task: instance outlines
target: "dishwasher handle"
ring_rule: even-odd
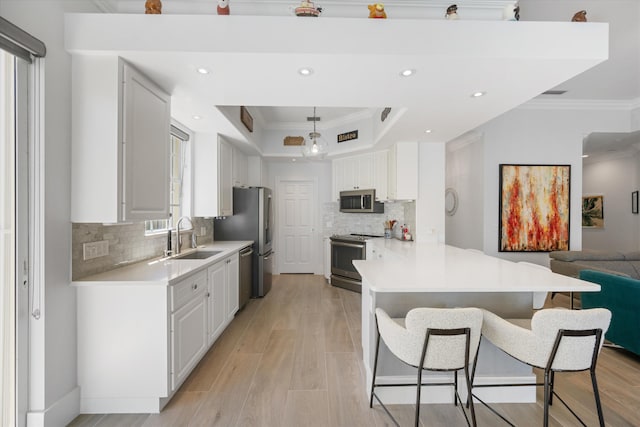
[[[253,254],[253,252],[254,252],[252,248],[248,248],[248,249],[240,253],[241,258],[242,257],[245,257]]]

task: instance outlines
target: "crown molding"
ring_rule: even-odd
[[[583,99],[558,99],[556,100],[535,98],[517,107],[517,109],[538,110],[599,110],[622,111],[629,111],[640,107],[640,98],[629,100],[605,100]]]

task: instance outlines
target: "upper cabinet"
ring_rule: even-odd
[[[339,200],[339,191],[376,188],[376,199],[383,200],[387,198],[387,178],[386,151],[369,153],[332,160],[333,178],[333,200]]]
[[[413,200],[417,199],[418,193],[418,147],[417,142],[404,142],[402,143],[397,143],[389,150],[388,157],[388,198],[392,200]]]
[[[229,216],[233,214],[233,165],[234,147],[220,135],[211,139],[204,135],[200,135],[195,138],[194,145],[194,183],[193,187],[194,203],[194,216],[210,217]]]
[[[233,214],[233,166],[234,150],[232,145],[221,138],[218,145],[218,150],[219,154],[218,159],[218,173],[219,177],[218,186],[218,216],[229,216]]]
[[[75,55],[72,60],[72,199],[71,222],[99,222],[108,223],[167,218],[169,206],[169,176],[170,96],[149,79],[118,57],[107,56]]]
[[[234,146],[233,159],[233,187],[248,187],[248,160],[247,155],[240,150]]]

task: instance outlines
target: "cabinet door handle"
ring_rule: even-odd
[[[198,286],[197,284],[193,284],[192,287],[193,290],[197,290]]]
[[[207,292],[206,296],[209,298],[210,296],[210,292]]]

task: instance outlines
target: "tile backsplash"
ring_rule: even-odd
[[[406,224],[411,233],[415,233],[415,202],[385,202],[385,212],[381,214],[361,213],[343,213],[339,211],[339,202],[328,202],[323,205],[322,221],[323,233],[324,238],[333,234],[342,234],[359,233],[379,235],[384,235],[384,222],[387,220],[396,220],[400,225]]]
[[[166,233],[149,236],[144,235],[144,223],[107,225],[98,223],[72,223],[72,280],[76,280],[90,275],[108,271],[129,264],[162,256],[167,244],[167,237]],[[193,224],[197,237],[198,244],[213,242],[213,219],[193,218]],[[109,249],[109,255],[87,260],[83,260],[83,244],[104,240],[108,241]],[[190,241],[190,232],[186,232],[183,236],[187,238],[187,243],[183,238],[183,247],[188,246]],[[200,234],[202,226],[207,230],[205,234]]]

